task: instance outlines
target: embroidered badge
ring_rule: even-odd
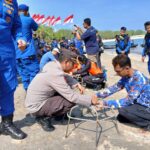
[[[11,22],[11,17],[6,16],[8,17],[6,17],[6,22],[9,23]]]
[[[12,5],[13,4],[13,0],[5,0],[5,3]]]

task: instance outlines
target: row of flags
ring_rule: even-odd
[[[60,16],[55,18],[55,16],[51,16],[45,17],[45,15],[35,14],[31,17],[38,23],[38,24],[48,26],[54,26],[58,24],[63,24],[63,25],[71,23],[73,23],[73,21],[74,15],[71,15],[67,17],[62,21],[61,17]]]

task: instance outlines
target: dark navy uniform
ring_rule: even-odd
[[[38,29],[38,25],[37,24],[31,17],[23,15],[25,14],[23,13],[21,13],[20,16],[22,24],[22,31],[24,36],[26,37],[27,41],[27,48],[23,51],[16,49],[17,70],[22,79],[23,85],[26,91],[30,83],[35,76],[39,71],[39,65],[37,57],[37,54],[34,43],[34,39],[32,37],[32,31],[36,31]],[[28,6],[24,5],[20,5],[19,8],[19,10],[27,10],[28,12]]]
[[[131,44],[130,39],[128,35],[123,35],[125,36],[121,35],[116,35],[116,53],[118,54],[122,54],[120,53],[125,52],[125,54],[129,54],[131,46]]]

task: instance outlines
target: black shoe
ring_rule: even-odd
[[[150,133],[150,125],[148,125],[145,129],[145,131],[149,131]]]
[[[94,89],[92,90],[97,91],[98,91],[102,89],[102,85],[96,85]]]
[[[9,116],[2,117],[2,121],[0,126],[0,130],[1,134],[8,135],[9,135],[14,139],[18,139],[19,140],[23,139],[27,137],[27,134],[26,134],[14,125],[12,121],[13,119],[13,115],[9,115]]]
[[[56,122],[57,121],[63,121],[68,120],[68,117],[66,113],[65,115],[57,116],[54,118]]]
[[[121,123],[132,123],[130,121],[123,116],[119,114],[118,113],[117,120]]]
[[[44,131],[50,132],[54,130],[55,130],[55,128],[51,123],[51,118],[49,117],[36,117],[36,121],[40,126],[41,124],[41,128],[42,127]]]

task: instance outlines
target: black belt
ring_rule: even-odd
[[[33,60],[36,58],[36,55],[32,55],[30,56],[26,59]]]
[[[28,59],[29,60],[34,60],[36,57],[36,55],[30,55],[32,56],[27,56],[29,57],[23,59],[21,58],[16,59],[19,61]]]

